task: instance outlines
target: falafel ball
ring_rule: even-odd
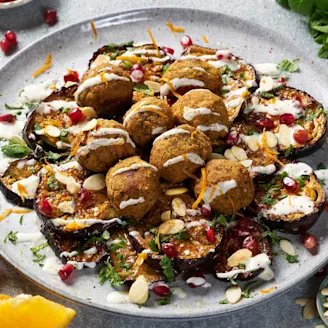
[[[228,112],[222,99],[217,95],[206,89],[198,89],[187,92],[172,105],[173,115],[179,124],[188,124],[205,133],[213,141],[224,137],[228,132],[229,123]]]
[[[218,69],[199,59],[187,59],[185,60],[178,60],[171,64],[163,76],[161,80],[165,82],[160,89],[160,93],[162,97],[170,95],[172,91],[171,88],[181,96],[192,89],[200,89],[198,88],[208,89],[217,94],[221,89],[223,85],[219,69]]]
[[[208,161],[204,169],[205,171],[200,180],[195,184],[194,189],[195,195],[198,199],[202,191],[202,200],[204,204],[210,206],[221,213],[230,215],[249,205],[254,200],[254,186],[253,181],[245,167],[237,162],[221,159]],[[206,176],[206,182],[204,185],[204,176]]]
[[[128,133],[124,128],[123,125],[113,120],[98,119],[95,126],[92,130],[88,131],[85,140],[79,141],[80,136],[78,135],[72,146],[73,150],[75,142],[80,142],[80,145],[75,155],[78,162],[85,168],[94,172],[105,172],[119,160],[135,155],[135,146]]]
[[[118,67],[108,63],[103,63],[85,72],[82,78],[82,82],[79,86],[75,94],[75,99],[79,106],[89,106],[94,108],[99,117],[108,118],[112,118],[113,115],[121,113],[131,105],[133,93],[133,83],[128,72]]]
[[[106,178],[106,182],[108,197],[114,209],[118,216],[123,216],[138,221],[149,211],[156,202],[159,196],[160,191],[159,176],[158,171],[155,167],[144,161],[138,156],[134,156],[121,161],[111,168],[108,172]]]
[[[129,111],[127,111],[123,118],[123,124],[136,144],[143,147],[150,145],[153,140],[160,134],[174,127],[174,118],[170,107],[166,101],[153,97],[147,97],[132,106]]]
[[[160,176],[171,183],[176,183],[181,182],[193,176],[196,171],[205,164],[205,160],[211,152],[212,150],[210,139],[202,132],[189,125],[185,124],[179,126],[164,133],[154,140],[150,155],[150,163],[158,168]]]

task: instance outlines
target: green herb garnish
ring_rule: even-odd
[[[159,251],[158,247],[156,243],[156,241],[157,240],[153,239],[149,241],[148,244],[148,245],[152,251],[158,253]]]
[[[123,62],[125,69],[130,70],[132,66],[131,62],[127,61],[125,61]]]
[[[163,255],[161,262],[160,260],[160,265],[163,270],[163,272],[168,282],[173,282],[175,279],[175,274],[173,264],[173,262],[167,255]]]
[[[21,215],[19,221],[20,225],[22,225],[23,221],[23,217],[25,216]]]
[[[165,305],[170,304],[172,293],[172,292],[163,299],[157,300],[157,303],[160,305]]]
[[[319,170],[327,169],[326,168],[325,166],[322,162],[318,164],[316,169]]]
[[[49,245],[48,244],[47,242],[44,243],[39,245],[31,248],[30,249],[32,252],[34,256],[33,262],[39,263],[40,266],[44,266],[39,262],[42,262],[46,257],[46,255],[38,253]]]
[[[219,304],[228,304],[228,301],[226,299],[222,299],[224,300],[219,301]]]
[[[48,187],[52,190],[57,190],[61,187],[60,186],[57,180],[55,179],[54,174],[51,174],[47,182]]]
[[[136,83],[138,84],[134,84],[134,90],[140,92],[144,93],[144,94],[152,96],[153,95],[153,91],[148,88],[149,87],[142,83]]]
[[[110,234],[106,229],[102,234],[101,236],[103,240],[109,240],[110,238]]]
[[[296,72],[299,71],[299,66],[298,64],[300,60],[301,59],[297,58],[292,61],[287,60],[283,60],[276,66],[279,68],[284,71],[292,73],[292,72]]]
[[[6,242],[9,241],[13,244],[16,245],[17,239],[17,233],[19,232],[15,231],[17,232],[10,231],[6,237],[5,236],[4,243],[8,243]]]
[[[263,98],[270,99],[275,97],[276,96],[272,93],[261,91],[260,90],[259,95]]]
[[[61,155],[51,151],[47,151],[49,152],[46,152],[46,159],[52,161],[57,162],[61,157]]]
[[[125,242],[122,238],[119,242],[112,244],[109,246],[109,250],[114,251],[112,250],[117,250],[124,247],[126,243]]]
[[[268,230],[264,232],[263,232],[260,238],[261,239],[263,239],[269,237],[272,245],[278,245],[281,239],[275,232]]]
[[[1,147],[2,152],[8,157],[17,158],[21,158],[26,156],[30,153],[30,149],[27,147],[10,140],[8,145],[5,145]]]
[[[287,149],[284,154],[285,159],[286,158],[290,155],[293,148],[293,147],[291,144]]]
[[[104,282],[108,280],[112,286],[121,286],[124,282],[120,277],[119,275],[113,266],[107,261],[104,262],[104,266],[101,270],[99,274],[99,279],[100,277],[99,284],[103,284]]]
[[[165,74],[170,65],[169,63],[166,63],[162,69],[162,74]]]
[[[286,260],[290,263],[296,263],[298,262],[297,255],[293,256],[288,254],[286,254]]]

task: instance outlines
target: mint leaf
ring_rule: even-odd
[[[15,158],[21,158],[26,156],[30,153],[30,149],[27,147],[19,144],[13,141],[9,141],[9,144],[1,147],[1,149],[5,156]]]
[[[320,58],[327,59],[328,59],[328,48],[326,48],[323,46],[319,49],[318,54],[318,55]]]
[[[175,281],[175,274],[173,266],[173,262],[167,255],[163,255],[161,262],[160,260],[160,265],[163,270],[164,275],[169,283]]]
[[[283,60],[276,66],[279,68],[287,72],[291,72],[290,73],[299,71],[299,67],[298,63],[300,60],[301,59],[297,58],[292,61],[287,60]]]
[[[312,12],[314,7],[314,0],[288,0],[289,7],[294,11],[301,14],[305,16],[309,16]]]

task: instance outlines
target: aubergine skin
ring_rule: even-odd
[[[8,201],[15,205],[28,208],[33,209],[34,201],[33,199],[25,199],[25,201],[22,200],[20,196],[12,191],[6,187],[0,179],[0,189]]]

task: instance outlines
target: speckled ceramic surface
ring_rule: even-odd
[[[21,6],[26,4],[34,0],[16,0],[14,1],[4,3],[0,3],[0,9],[8,9]]]
[[[115,15],[110,15],[94,20],[99,36],[97,40],[93,40],[89,21],[77,24],[48,36],[25,49],[11,60],[0,72],[0,90],[4,90],[1,103],[14,103],[17,93],[27,84],[31,83],[33,72],[43,64],[49,52],[53,55],[53,67],[45,74],[36,79],[35,83],[54,77],[61,78],[67,68],[76,69],[83,72],[93,51],[105,44],[112,42],[119,43],[126,40],[144,41],[148,40],[147,27],[151,28],[159,44],[173,47],[180,52],[179,37],[175,38],[165,25],[166,21],[173,21],[176,25],[183,26],[196,43],[202,44],[202,34],[209,38],[209,46],[216,46],[217,42],[222,46],[230,48],[233,52],[251,63],[276,62],[286,58],[292,59],[298,57],[302,59],[302,73],[293,75],[289,85],[304,89],[326,105],[328,104],[328,96],[324,87],[328,82],[325,72],[325,63],[315,58],[309,62],[305,59],[310,55],[293,43],[272,31],[264,29],[257,25],[223,14],[183,9],[166,9],[137,10]],[[170,318],[185,318],[214,315],[239,310],[270,298],[286,290],[312,274],[325,263],[328,249],[328,242],[325,232],[327,227],[325,213],[312,230],[320,240],[321,253],[311,258],[300,244],[297,237],[289,237],[296,247],[299,258],[299,264],[289,264],[281,257],[276,257],[273,267],[276,273],[276,279],[257,288],[252,294],[252,298],[246,299],[235,305],[223,305],[218,302],[224,298],[224,292],[227,284],[208,277],[213,287],[207,290],[203,289],[190,290],[181,279],[175,284],[182,287],[188,295],[184,300],[174,297],[171,305],[161,307],[152,299],[147,306],[141,308],[128,304],[114,305],[107,303],[106,298],[111,289],[108,284],[102,286],[98,285],[97,270],[86,270],[78,274],[75,281],[69,285],[62,283],[57,276],[43,272],[37,264],[33,263],[30,248],[35,245],[29,243],[14,245],[0,243],[0,254],[25,274],[42,285],[58,293],[77,301],[111,311],[139,316]],[[13,215],[0,222],[0,240],[3,240],[10,230],[24,232],[37,231],[40,223],[34,212],[25,216],[23,225],[19,226],[19,217]],[[325,150],[321,149],[315,155],[305,160],[314,166],[323,159]],[[259,289],[277,288],[268,294],[261,295]],[[5,208],[4,201],[1,197],[1,209]]]

